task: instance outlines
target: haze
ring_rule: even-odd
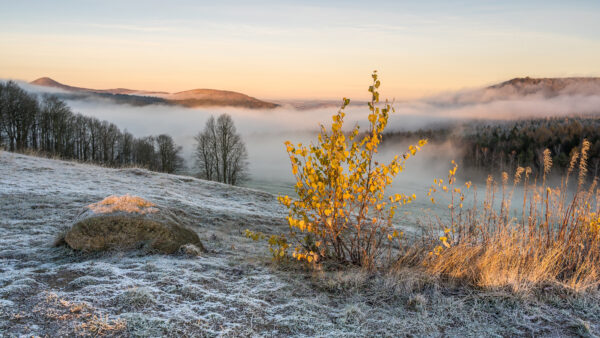
[[[476,1],[423,1],[419,2],[379,1],[372,2],[344,1],[323,2],[263,1],[251,4],[238,1],[178,1],[166,3],[162,1],[1,1],[0,6],[1,31],[0,36],[0,77],[30,81],[42,76],[48,76],[71,85],[95,88],[120,87],[173,92],[195,88],[209,88],[233,90],[263,99],[297,98],[336,99],[346,96],[365,99],[364,83],[373,69],[379,70],[386,85],[381,94],[400,99],[428,96],[443,91],[482,86],[519,76],[548,77],[600,75],[600,4],[596,1],[505,1],[496,3]]]
[[[291,192],[292,180],[289,161],[283,144],[286,140],[307,144],[314,141],[320,123],[329,124],[337,108],[333,106],[316,109],[298,110],[287,104],[275,109],[243,109],[227,107],[199,108],[187,108],[175,106],[155,105],[136,107],[124,104],[117,104],[108,99],[90,98],[67,100],[68,105],[76,112],[110,121],[139,137],[165,133],[173,136],[176,143],[183,147],[183,154],[189,172],[195,172],[193,155],[196,143],[194,137],[203,128],[208,116],[226,113],[231,115],[248,148],[250,169],[250,186],[275,192]],[[593,87],[585,88],[579,87],[575,94],[567,88],[553,98],[540,95],[512,96],[486,88],[447,93],[417,100],[411,100],[395,103],[396,112],[391,115],[387,131],[391,132],[441,126],[474,119],[491,120],[598,113],[600,105],[600,88]],[[425,191],[433,177],[445,177],[451,160],[460,158],[460,150],[445,145],[428,145],[426,150],[407,163],[408,175],[399,175],[396,186],[421,192]],[[346,129],[358,124],[365,130],[368,110],[365,104],[357,104],[347,107]],[[408,144],[393,144],[385,143],[379,158],[387,160],[406,151]],[[47,93],[64,93],[57,89],[20,83],[27,90],[41,95]],[[432,166],[433,162],[441,165]]]

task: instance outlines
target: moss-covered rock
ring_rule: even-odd
[[[175,253],[184,245],[192,244],[204,252],[204,248],[196,233],[182,225],[175,215],[170,211],[138,197],[126,195],[121,197],[111,196],[100,202],[87,206],[83,212],[78,216],[73,225],[64,235],[64,243],[76,250],[91,252],[109,250],[123,250],[144,249],[151,251],[168,254]]]

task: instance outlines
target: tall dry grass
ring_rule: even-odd
[[[471,208],[463,208],[465,192],[455,185],[456,166],[451,170],[446,184],[437,180],[430,193],[445,192],[451,194],[451,202],[448,207],[451,216],[444,220],[438,218],[430,224],[430,230],[422,243],[428,243],[434,248],[423,253],[418,260],[431,273],[444,277],[460,279],[481,287],[497,287],[508,288],[518,292],[549,284],[558,284],[579,292],[598,288],[600,276],[600,191],[596,177],[591,182],[587,176],[587,154],[591,144],[585,139],[579,152],[573,155],[569,169],[558,187],[552,188],[546,182],[552,166],[550,150],[544,152],[544,167],[540,177],[532,178],[532,169],[519,167],[514,174],[511,181],[508,173],[503,173],[500,181],[488,176],[484,201],[479,203],[475,200]],[[518,186],[522,186],[523,200],[513,197]],[[577,172],[576,186],[569,186],[572,175]],[[402,261],[415,260],[414,253],[425,250],[412,250],[413,257],[403,257]],[[513,203],[519,208],[511,207]]]

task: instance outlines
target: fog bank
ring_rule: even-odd
[[[172,136],[178,145],[183,146],[183,156],[189,169],[193,171],[194,136],[203,128],[206,121],[210,116],[226,113],[231,115],[239,132],[247,144],[250,166],[250,175],[256,187],[266,184],[288,185],[292,180],[289,161],[283,144],[286,140],[307,144],[316,139],[319,123],[330,124],[332,115],[336,113],[337,108],[328,106],[316,107],[312,109],[297,109],[288,104],[275,109],[263,110],[222,107],[204,108],[189,108],[163,105],[133,106],[116,103],[109,99],[92,96],[66,100],[73,111],[109,121],[139,137],[166,133]],[[449,93],[423,99],[395,103],[396,112],[391,114],[386,131],[410,130],[474,119],[492,120],[597,113],[600,109],[600,90],[596,91],[589,89],[580,93],[571,91],[550,97],[536,94],[521,96],[504,92],[493,92],[478,90]],[[416,182],[430,183],[432,177],[446,175],[450,160],[459,158],[460,154],[448,145],[429,146],[412,161],[408,163],[406,177],[410,176],[412,185]],[[346,129],[359,124],[364,131],[367,126],[368,107],[361,105],[351,105],[346,110]],[[378,156],[382,159],[389,159],[406,151],[408,144],[387,144]],[[65,93],[60,90],[20,83],[26,90],[39,94],[50,93],[60,94]],[[399,177],[400,185],[404,180]]]

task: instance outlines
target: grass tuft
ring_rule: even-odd
[[[551,170],[550,150],[544,152],[544,166],[542,185],[537,184],[536,180],[531,181],[531,169],[519,167],[515,173],[512,188],[508,184],[508,177],[506,173],[498,183],[490,175],[487,181],[485,198],[482,204],[474,203],[471,209],[463,209],[464,193],[454,183],[455,164],[448,178],[448,186],[442,190],[451,194],[451,203],[447,206],[451,216],[444,220],[438,217],[436,227],[432,223],[423,241],[418,242],[420,247],[400,258],[399,264],[410,262],[424,265],[430,274],[464,281],[477,287],[508,288],[515,292],[526,292],[538,287],[553,284],[578,292],[597,290],[600,280],[600,194],[596,178],[586,187],[588,141],[584,140],[580,154],[573,155],[570,168],[559,187],[553,188],[546,185],[546,176]],[[515,188],[522,181],[524,194],[522,203],[518,202],[522,210],[514,210],[510,208]],[[579,158],[579,173],[577,189],[568,189],[569,176],[577,163]],[[427,255],[422,255],[424,248],[436,242]],[[436,187],[432,186],[431,192],[436,192]]]

